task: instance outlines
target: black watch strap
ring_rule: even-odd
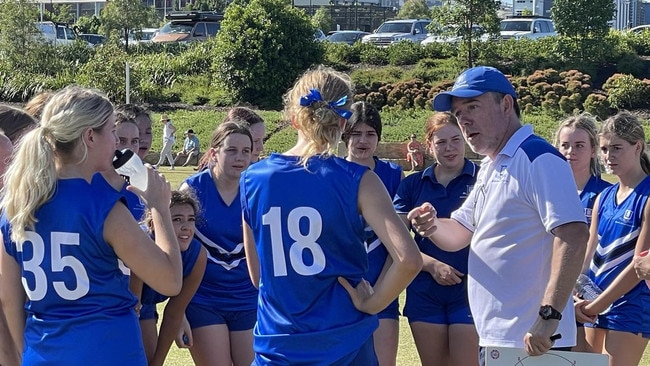
[[[547,320],[552,319],[561,320],[562,318],[562,314],[551,306],[552,305],[544,305],[540,307],[539,314],[542,319]]]

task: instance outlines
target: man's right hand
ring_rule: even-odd
[[[437,217],[437,211],[429,202],[425,202],[420,206],[413,209],[407,214],[407,218],[411,224],[413,228],[419,235],[427,238],[435,232],[436,228],[435,220]]]

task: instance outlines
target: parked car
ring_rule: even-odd
[[[545,17],[518,16],[504,19],[500,22],[500,38],[505,40],[513,38],[518,39],[526,38],[531,39],[537,39],[550,36],[555,36],[556,34],[552,20]]]
[[[42,22],[37,22],[36,25],[38,32],[35,39],[56,45],[72,45],[77,39],[76,33],[67,24],[63,23],[48,21],[44,21]]]
[[[645,31],[650,31],[650,24],[643,24],[645,25],[641,25],[633,27],[628,30],[628,32],[635,33],[641,33]]]
[[[359,41],[365,36],[371,34],[368,32],[359,31],[353,30],[343,30],[334,32],[328,36],[327,36],[326,40],[330,42],[337,43],[345,43],[351,45]]]
[[[314,34],[314,39],[317,41],[322,41],[326,40],[326,37],[323,31],[322,30],[317,28]]]
[[[139,31],[133,31],[129,32],[128,40],[129,44],[133,44],[146,43],[152,42],[152,38],[156,35],[159,30],[158,28],[144,28]],[[121,41],[124,43],[124,40]]]
[[[445,29],[444,34],[429,34],[421,43],[422,47],[432,43],[445,43],[456,44],[462,40],[462,36],[458,35],[457,27],[453,27]],[[472,31],[476,36],[478,38],[485,34],[485,30],[482,26],[478,25],[472,25]]]
[[[97,34],[87,34],[83,33],[81,34],[77,34],[78,39],[82,39],[91,44],[94,46],[102,44],[106,42],[107,40],[105,36]]]
[[[407,41],[416,43],[420,43],[427,37],[426,26],[432,21],[428,19],[404,19],[400,20],[385,21],[374,33],[367,35],[362,38],[362,43],[371,43],[380,46],[387,46],[391,44],[403,41]]]
[[[184,42],[201,40],[205,40],[216,35],[220,28],[221,22],[223,19],[223,14],[213,12],[193,11],[187,12],[174,12],[167,14],[166,18],[169,20],[158,32],[152,39],[152,42]]]

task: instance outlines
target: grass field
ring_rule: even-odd
[[[397,363],[398,366],[406,366],[417,365],[420,363],[416,348],[406,319],[400,317],[400,336]],[[184,366],[193,364],[189,351],[185,349],[179,349],[174,345],[171,346],[170,352],[165,363],[166,366]],[[162,166],[161,171],[171,183],[173,188],[177,188],[186,177],[194,173],[191,168],[180,167],[173,171],[168,170]],[[639,365],[642,366],[650,366],[650,346],[646,351]],[[616,177],[611,175],[604,175],[605,179],[612,182],[616,182]],[[400,297],[400,304],[404,305],[404,293]],[[159,313],[162,314],[162,309],[160,308],[163,304],[159,305]]]

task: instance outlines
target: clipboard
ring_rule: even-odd
[[[500,347],[486,347],[485,352],[486,366],[609,366],[608,356],[603,354],[577,352],[559,351],[550,351],[540,356],[529,356],[524,349]]]

